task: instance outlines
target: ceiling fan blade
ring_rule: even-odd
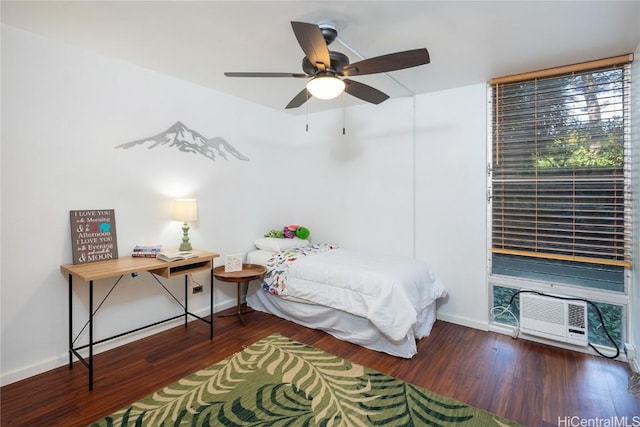
[[[375,104],[379,104],[389,98],[388,95],[372,87],[362,83],[353,80],[347,79],[343,79],[345,86],[345,92],[362,100]]]
[[[418,49],[394,53],[363,60],[355,63],[349,64],[344,66],[341,74],[345,76],[354,76],[386,72],[398,70],[426,64],[430,62],[429,54],[426,48]]]
[[[330,59],[329,50],[318,25],[301,22],[292,21],[291,24],[295,35],[299,44],[310,62],[322,71],[325,69],[330,67]],[[319,63],[322,66],[318,67]]]
[[[224,75],[228,77],[285,77],[306,78],[311,77],[306,74],[302,73],[291,73],[269,72],[225,72]]]
[[[309,99],[313,96],[307,91],[306,87],[294,97],[285,108],[288,109],[300,107],[302,105]]]

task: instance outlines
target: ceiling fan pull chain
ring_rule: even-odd
[[[344,91],[342,95],[343,107],[343,123],[342,134],[345,135],[346,133],[346,108],[345,104],[346,104],[344,93]]]
[[[308,120],[309,118],[309,105],[310,104],[306,103],[306,132],[308,132],[309,128]]]

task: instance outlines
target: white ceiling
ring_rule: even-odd
[[[227,71],[301,72],[302,52],[291,29],[290,21],[335,24],[339,38],[330,48],[347,54],[352,62],[393,52],[426,47],[431,55],[431,64],[384,74],[352,78],[383,91],[394,98],[485,82],[491,78],[635,52],[640,42],[640,1],[74,1],[1,1],[2,23],[59,40],[276,109],[281,110],[304,86],[305,80],[292,78],[227,78],[222,73]],[[301,108],[287,111],[297,114],[312,111],[361,103],[355,98],[348,96],[330,101],[311,100]]]

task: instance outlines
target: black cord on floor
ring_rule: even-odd
[[[612,356],[604,354],[600,351],[591,343],[588,344],[593,350],[601,356],[609,359],[613,359],[617,358],[620,354],[620,349],[615,340],[611,336],[605,324],[602,313],[597,305],[591,301],[583,298],[567,297],[546,294],[542,292],[530,290],[519,290],[513,294],[509,302],[508,306],[510,307],[514,301],[515,297],[521,293],[531,293],[543,296],[550,297],[563,300],[570,300],[583,301],[589,304],[594,307],[598,316],[604,331],[606,335],[610,341],[614,346],[616,350],[616,354]]]

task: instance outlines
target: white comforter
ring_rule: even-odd
[[[418,320],[418,314],[437,299],[446,296],[447,290],[426,264],[409,258],[379,256],[340,249],[334,249],[314,255],[302,257],[291,264],[288,271],[287,288],[287,296],[335,308],[359,316],[368,318],[380,331],[392,340],[399,340],[406,336]]]

